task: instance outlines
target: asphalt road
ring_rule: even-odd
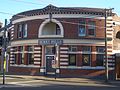
[[[84,81],[80,82],[72,82],[68,81],[66,82],[63,80],[56,79],[58,80],[52,79],[43,79],[36,77],[37,78],[33,77],[28,77],[12,76],[8,77],[10,76],[6,77],[6,85],[2,85],[2,78],[0,78],[0,90],[91,90],[89,89],[94,90],[120,90],[120,85],[119,83],[111,84],[110,83],[108,84],[101,82],[103,83],[96,83],[89,81],[86,82],[86,78],[85,80],[81,79],[82,80]]]
[[[77,85],[79,86],[75,85],[59,85],[54,84],[45,86],[29,87],[18,87],[20,86],[16,87],[4,87],[0,88],[0,90],[120,90],[120,87],[103,87],[99,86],[101,87],[97,86],[87,86]]]

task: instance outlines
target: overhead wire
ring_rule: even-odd
[[[43,5],[43,4],[30,2],[21,0],[10,0],[12,1],[19,2],[27,4],[39,5]]]
[[[99,28],[104,28],[106,27],[96,26],[95,26],[87,24],[82,24],[73,22],[69,22],[64,20],[65,21],[60,20],[60,22],[67,23],[68,24],[81,25],[87,26],[91,26]],[[13,16],[14,15],[22,18],[31,17],[26,15],[21,15],[17,14],[17,15],[10,13],[4,12],[0,12],[1,14],[5,14],[12,15]],[[25,1],[21,0],[10,0],[13,1],[20,2],[30,4],[39,5],[43,5],[41,4],[30,2]],[[92,18],[98,17],[100,16],[96,16],[86,15],[87,16],[82,17],[84,16],[81,17],[84,18],[88,17],[88,16]]]
[[[69,24],[78,25],[90,26],[100,28],[106,28],[102,26],[96,26],[95,24],[95,26],[87,24],[84,24],[72,22],[63,20],[58,20],[61,22]],[[0,12],[2,14],[14,15],[20,17],[21,18],[25,18],[30,17],[32,16],[22,15],[17,15],[10,13],[4,12]],[[40,20],[44,20],[46,19],[42,19]],[[81,17],[84,18],[86,17]],[[53,17],[53,19],[54,19],[54,18]]]

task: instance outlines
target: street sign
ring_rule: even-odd
[[[55,68],[56,67],[56,63],[54,59],[52,61],[52,68]]]
[[[62,45],[63,44],[63,40],[59,39],[40,39],[39,41],[38,39],[38,44],[43,45],[57,45],[55,44],[59,45]]]

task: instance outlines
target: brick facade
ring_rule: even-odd
[[[13,70],[17,72],[22,72],[23,74],[27,72],[32,73],[32,75],[37,73],[38,74],[47,74],[47,70],[48,70],[52,67],[49,67],[50,63],[54,63],[54,58],[56,61],[55,60],[56,63],[57,73],[61,75],[70,75],[74,74],[78,75],[97,76],[102,74],[103,75],[105,70],[104,65],[99,67],[98,65],[97,67],[97,55],[102,53],[97,52],[97,47],[105,47],[105,43],[104,39],[105,33],[104,22],[104,10],[98,9],[94,9],[91,11],[91,9],[83,10],[81,13],[81,8],[76,11],[76,13],[73,12],[75,11],[64,11],[64,10],[60,12],[59,11],[55,13],[55,11],[57,7],[51,6],[47,6],[45,10],[46,10],[47,13],[41,13],[42,8],[40,11],[35,11],[39,13],[37,14],[32,11],[21,13],[19,15],[24,14],[28,17],[21,18],[16,16],[13,16],[12,21],[13,27],[14,28],[10,29],[11,35],[11,46],[10,59],[10,63],[9,72],[13,72]],[[108,39],[109,39],[107,43],[108,47],[107,49],[108,55],[108,62],[109,66],[113,69],[114,65],[113,46],[113,27],[109,26],[112,24],[108,21],[113,21],[114,19],[109,18],[111,19],[107,19],[108,23],[107,24],[107,35]],[[22,24],[23,23],[27,24],[27,37],[21,38],[18,37],[19,30],[18,29],[18,25]],[[85,36],[79,36],[78,33],[79,27],[79,23],[81,20],[85,20],[85,24],[86,34]],[[94,21],[95,23],[95,35],[92,36],[88,35],[89,21]],[[53,34],[53,37],[51,34],[50,30],[54,29],[56,27],[53,25],[58,25],[61,31],[60,35]],[[84,66],[83,62],[84,54],[89,56],[90,64],[91,65],[85,66]],[[25,51],[23,56],[24,58],[24,62],[25,63],[21,64],[20,59],[20,55],[22,52],[20,51],[20,47],[24,47],[24,51]],[[76,62],[74,66],[70,66],[70,55],[75,55]],[[28,55],[29,53],[33,54],[34,60],[34,64],[30,65],[29,65],[28,61],[29,62]],[[85,52],[82,50],[84,46],[90,47],[91,51],[89,52]],[[50,43],[54,43],[55,40],[62,40],[62,44],[59,45],[59,42],[56,47],[56,44],[47,44]],[[71,51],[69,50],[70,46],[74,46],[78,49],[75,51]],[[49,9],[53,10],[52,15],[52,19],[49,17]],[[28,50],[28,46],[32,46],[33,48],[33,52],[29,52]],[[54,57],[53,61],[49,63],[47,59],[51,58]],[[51,28],[47,29],[47,24],[51,24]],[[46,53],[50,52],[48,53],[54,52],[54,55],[50,54],[48,54]],[[103,64],[105,64],[105,57],[103,60]],[[14,51],[14,48],[17,48],[17,51]],[[103,57],[104,56],[105,52],[102,52]],[[85,12],[88,16],[84,16]],[[39,41],[43,41],[41,45]],[[49,52],[49,49],[53,49],[53,50]],[[92,18],[91,17],[92,15],[96,17]],[[43,33],[43,30],[48,31]],[[90,13],[92,14],[88,13],[89,12],[92,12]],[[73,64],[72,60],[71,63]],[[60,9],[62,8],[57,8]],[[49,41],[52,40],[54,41]]]

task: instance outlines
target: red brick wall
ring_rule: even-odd
[[[75,76],[73,75],[78,76],[86,76],[93,77],[103,75],[105,74],[105,70],[89,70],[85,69],[87,70],[83,69],[61,69],[60,72],[61,75],[70,76]]]
[[[28,25],[28,38],[38,38],[39,29],[40,25],[41,24],[43,20],[30,20],[32,21],[27,21]]]
[[[24,68],[26,67],[11,67],[13,66],[9,67],[9,73],[16,74],[22,74],[26,75],[24,74],[32,75],[36,75],[40,73],[40,71],[39,73],[40,68],[36,68],[30,67],[32,68],[28,67]]]
[[[96,54],[94,53],[91,55],[91,63],[92,61],[91,66],[95,67],[96,65]],[[96,46],[92,46],[92,52],[97,52],[96,51]]]
[[[64,29],[64,37],[67,38],[75,38],[73,39],[78,38],[79,38],[78,33],[78,24],[81,19],[56,19],[60,21],[61,21],[62,24]],[[43,20],[38,19],[40,20],[34,20],[26,21],[25,23],[29,24],[28,25],[28,38],[38,38],[38,34],[40,25],[43,21]],[[104,27],[104,20],[99,20],[93,19],[95,20],[92,20],[96,22],[96,26],[99,26],[95,28],[97,29],[94,31],[96,32],[96,36],[97,38],[101,38],[104,37],[104,28],[100,28],[100,27]],[[14,35],[14,39],[17,39],[17,27],[18,23],[14,25],[16,26],[14,27],[15,31]],[[87,36],[84,38],[94,38],[96,37]],[[87,23],[89,20],[91,21],[91,19],[90,19],[86,19]],[[65,23],[68,22],[70,23]]]
[[[24,64],[27,65],[28,65],[28,53],[24,53]],[[28,51],[28,47],[26,46],[24,46],[25,49],[23,50]]]

